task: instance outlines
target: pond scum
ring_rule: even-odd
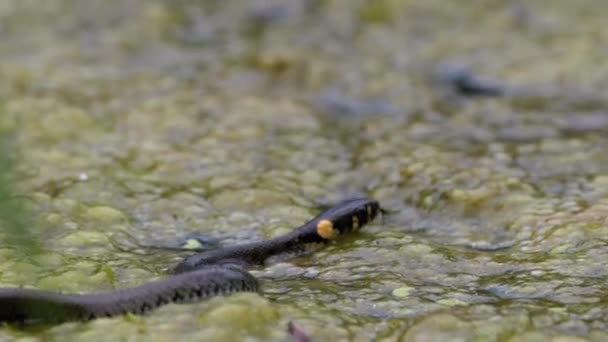
[[[38,245],[36,241],[30,233],[28,228],[31,226],[30,218],[24,204],[23,199],[16,195],[11,184],[11,178],[10,174],[14,167],[15,161],[9,152],[9,133],[0,131],[0,247],[5,247],[10,246],[23,255],[30,255],[38,249]]]

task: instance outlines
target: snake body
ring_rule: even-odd
[[[259,288],[258,280],[246,270],[252,267],[262,265],[277,259],[284,259],[301,255],[311,251],[348,232],[356,230],[374,219],[380,210],[378,202],[370,199],[350,199],[342,202],[324,212],[288,234],[269,240],[215,249],[190,256],[177,265],[174,270],[175,274],[165,279],[151,282],[132,288],[110,292],[91,294],[64,294],[39,290],[12,288],[0,288],[0,322],[28,324],[35,323],[59,323],[69,321],[82,321],[131,313],[142,314],[166,304],[200,301],[216,296],[245,291],[257,292]]]

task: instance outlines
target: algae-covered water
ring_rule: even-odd
[[[492,1],[336,0],[263,1],[83,0],[0,0],[0,129],[4,137],[0,192],[4,192],[0,239],[0,286],[82,293],[132,287],[161,277],[189,252],[157,249],[148,246],[175,246],[193,232],[224,245],[265,239],[285,233],[317,214],[321,208],[345,198],[366,196],[378,199],[390,214],[316,254],[253,271],[264,284],[261,294],[243,294],[187,305],[168,305],[144,317],[131,316],[31,329],[0,326],[0,341],[179,341],[291,341],[287,328],[290,321],[315,341],[604,341],[608,339],[608,129],[607,1],[601,0]]]

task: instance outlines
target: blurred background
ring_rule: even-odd
[[[404,340],[553,341],[605,340],[608,326],[606,244],[608,233],[608,63],[607,1],[597,0],[478,0],[470,1],[360,0],[229,1],[145,0],[0,0],[0,287],[26,286],[64,292],[92,292],[134,286],[160,277],[187,253],[146,250],[148,245],[178,245],[181,238],[195,232],[221,240],[226,245],[269,238],[285,233],[318,213],[318,208],[351,197],[376,197],[391,214],[353,238],[305,259],[260,270],[255,274],[264,281],[264,292],[185,306],[170,306],[143,318],[130,317],[53,327],[41,332],[0,328],[0,341],[18,339],[166,340],[172,338],[208,340],[288,340],[287,323],[293,321],[314,340]]]

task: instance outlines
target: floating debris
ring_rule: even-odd
[[[433,77],[437,83],[447,86],[454,93],[464,96],[503,96],[506,92],[506,87],[498,82],[481,78],[476,76],[468,69],[462,66],[454,65],[441,65],[435,69]]]
[[[311,342],[313,341],[303,329],[299,326],[291,321],[289,321],[287,327],[288,332],[296,341],[301,342]]]
[[[379,99],[367,100],[360,100],[346,95],[336,90],[330,90],[322,93],[312,100],[313,106],[319,111],[337,118],[359,118],[374,115],[396,115],[402,111],[400,109],[386,100]]]

